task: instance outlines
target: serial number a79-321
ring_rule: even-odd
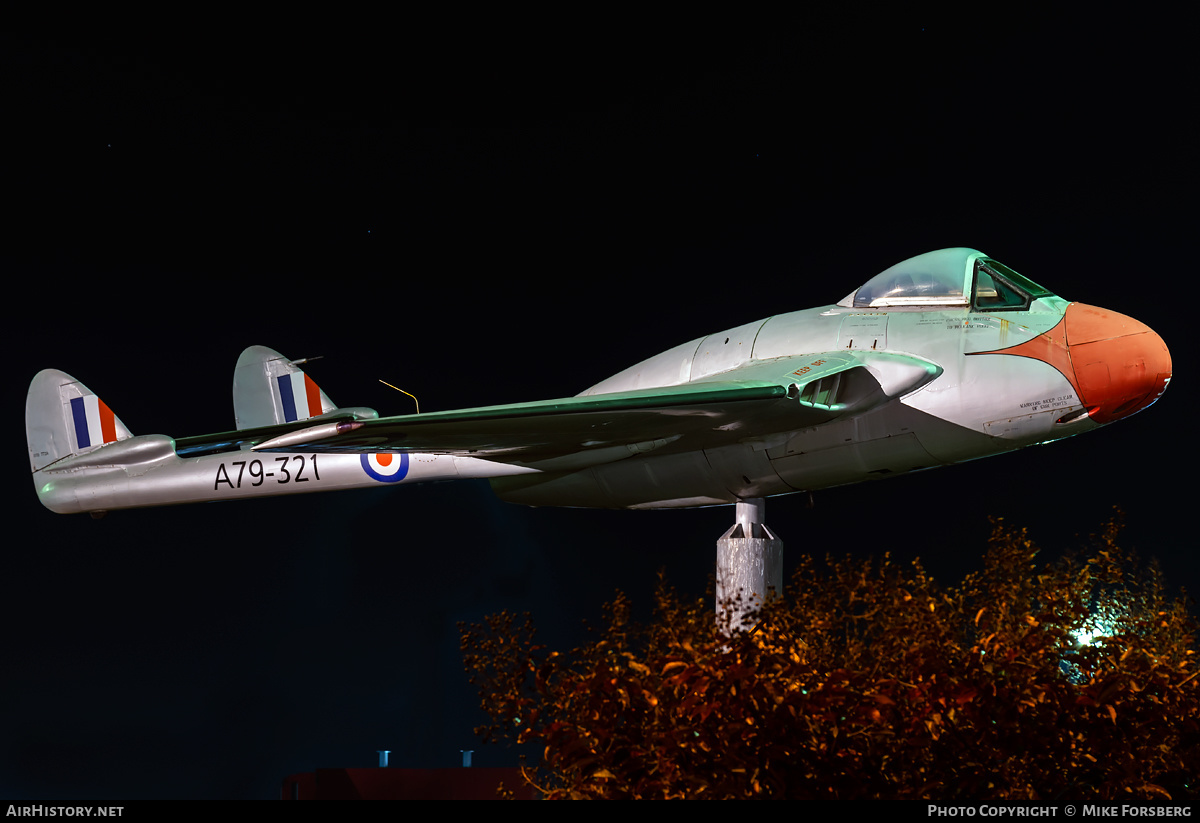
[[[244,481],[248,486],[258,487],[269,480],[281,484],[296,482],[307,482],[311,479],[320,481],[316,457],[314,453],[307,458],[301,455],[295,455],[276,457],[273,463],[264,464],[262,460],[256,459],[248,461],[229,461],[228,466],[224,461],[218,467],[214,482],[214,491],[218,490],[223,483],[232,489],[241,489]]]

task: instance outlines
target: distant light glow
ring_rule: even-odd
[[[1119,636],[1123,630],[1122,624],[1128,616],[1128,609],[1124,603],[1113,599],[1106,599],[1096,603],[1087,617],[1069,632],[1078,650],[1093,645],[1104,639]],[[1060,669],[1072,683],[1079,684],[1087,682],[1088,677],[1075,661],[1071,659],[1074,655],[1068,652],[1060,662]]]
[[[1125,608],[1120,604],[1110,600],[1100,604],[1092,611],[1087,620],[1072,630],[1071,634],[1077,643],[1082,646],[1088,646],[1100,639],[1113,636],[1118,633],[1118,627],[1121,619],[1125,617]]]

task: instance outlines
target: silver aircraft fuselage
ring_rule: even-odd
[[[31,387],[26,416],[35,485],[42,503],[56,512],[77,512],[465,478],[489,478],[501,498],[522,504],[627,508],[703,506],[836,486],[967,461],[1088,431],[1141,411],[1160,397],[1171,379],[1171,357],[1161,338],[1141,322],[1109,310],[1064,300],[977,251],[951,248],[912,258],[883,271],[837,304],[777,315],[684,343],[610,377],[574,398],[380,419],[370,410],[338,410],[295,365],[262,346],[246,350],[238,366],[264,412],[250,412],[249,389],[234,389],[239,431],[178,440],[162,435],[134,436],[95,415],[83,421],[107,432],[88,437],[78,422],[91,391],[61,372],[42,372]],[[292,383],[301,395],[310,384],[306,414],[288,407]]]

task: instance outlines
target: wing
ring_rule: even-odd
[[[865,411],[932,379],[941,369],[917,358],[907,358],[911,380],[880,380],[870,362],[870,353],[831,352],[760,361],[693,383],[624,392],[362,420],[335,413],[288,424],[177,440],[177,453],[191,455],[249,447],[259,451],[348,453],[361,452],[401,452],[466,455],[502,462],[527,464],[570,456],[588,463],[606,462],[653,449],[692,450],[766,438],[776,434],[818,425],[845,415]]]

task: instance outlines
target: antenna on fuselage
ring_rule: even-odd
[[[416,413],[420,415],[419,405],[419,401],[416,396],[385,381],[380,378],[379,382],[412,398],[416,406]]]

